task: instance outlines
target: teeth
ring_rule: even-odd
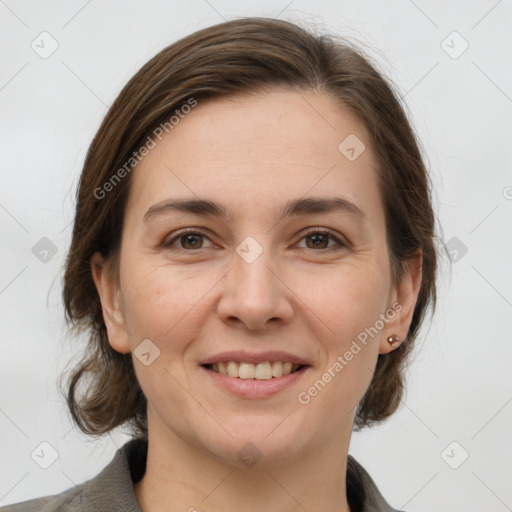
[[[226,376],[237,378],[246,379],[267,380],[289,374],[298,369],[300,365],[289,362],[284,362],[278,361],[272,362],[263,362],[255,364],[243,362],[228,361],[230,362],[219,362],[211,365],[212,370]]]
[[[228,374],[226,367],[226,366],[223,362],[219,362],[218,365],[218,369],[220,374],[227,376]],[[213,365],[212,369],[215,371],[215,365]]]
[[[272,368],[272,376],[274,377],[278,377],[282,376],[283,372],[283,366],[282,362],[278,361],[277,361],[273,363]]]
[[[258,363],[255,367],[255,378],[258,380],[268,380],[272,378],[272,367],[270,363],[268,362],[264,362],[262,363]]]
[[[239,365],[238,372],[238,377],[244,379],[254,379],[255,377],[255,366],[254,364],[246,363],[242,363]]]
[[[239,377],[238,369],[239,365],[235,362],[233,361],[229,361],[227,365],[227,372],[229,377]]]

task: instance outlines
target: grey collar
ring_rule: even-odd
[[[134,438],[119,448],[111,462],[98,475],[81,486],[80,501],[85,512],[117,512],[121,509],[125,512],[142,512],[134,495],[133,485],[143,477],[146,467],[148,441],[141,438]],[[352,512],[399,512],[386,502],[371,477],[366,471],[352,456],[348,454],[347,473],[347,496]]]

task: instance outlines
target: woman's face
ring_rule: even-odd
[[[391,280],[383,207],[376,182],[376,162],[364,124],[329,98],[320,94],[278,91],[199,102],[145,157],[133,172],[122,237],[118,285],[96,269],[95,278],[102,298],[111,346],[121,352],[132,351],[136,374],[148,401],[149,430],[182,441],[199,451],[239,465],[247,453],[274,465],[341,442],[348,445],[356,407],[370,384],[378,355],[392,350],[385,338],[393,334],[406,336],[417,294],[418,276],[406,275],[397,287]],[[277,362],[301,364],[298,372],[270,378],[272,372],[289,371],[289,365]],[[215,203],[217,207],[201,206],[201,202]],[[183,207],[171,206],[178,199]],[[223,366],[231,375],[222,375]]]

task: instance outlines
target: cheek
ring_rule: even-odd
[[[370,383],[378,356],[379,334],[372,329],[385,311],[387,287],[376,267],[354,266],[348,265],[324,276],[312,276],[300,281],[300,296],[307,305],[308,316],[314,324],[309,326],[321,342],[325,356],[318,372],[308,385],[313,387],[303,390],[317,405],[334,416],[339,415],[339,420],[360,401]]]
[[[362,331],[373,325],[381,313],[385,312],[387,293],[386,282],[381,278],[382,274],[374,264],[346,264],[327,272],[308,273],[307,275],[297,276],[295,289],[300,299],[310,310],[309,317],[316,318],[331,347],[341,349]]]
[[[126,322],[132,345],[137,345],[143,339],[148,338],[154,341],[159,347],[169,349],[167,341],[172,340],[173,351],[180,349],[180,341],[192,337],[191,329],[200,329],[202,312],[207,301],[207,293],[219,279],[212,275],[198,275],[193,272],[181,272],[177,269],[169,266],[158,266],[140,262],[131,261],[127,258],[125,262],[125,278],[122,282],[123,294],[123,302]]]

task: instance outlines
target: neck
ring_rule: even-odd
[[[285,463],[263,465],[263,459],[251,467],[240,467],[236,464],[230,465],[205,451],[196,448],[168,431],[164,433],[149,427],[148,436],[148,455],[145,475],[134,487],[135,495],[142,512],[172,512],[176,511],[200,512],[204,510],[211,512],[232,512],[242,510],[249,512],[258,512],[262,510],[272,510],[282,512],[295,512],[299,510],[330,512],[350,512],[346,495],[346,472],[348,448],[352,425],[347,436],[330,443],[324,443]]]

